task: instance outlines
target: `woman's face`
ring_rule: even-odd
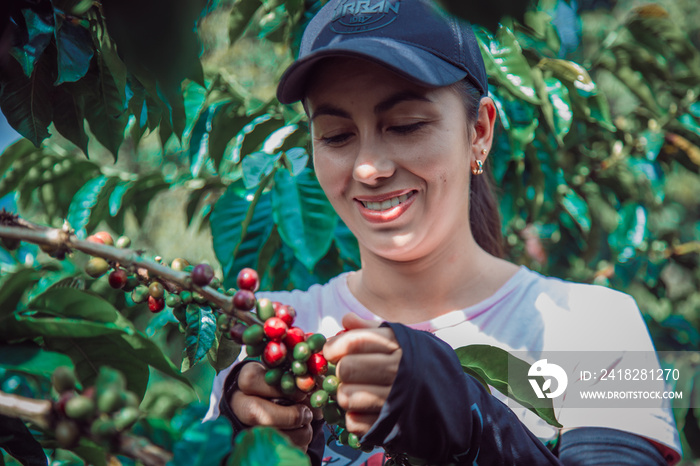
[[[412,261],[431,255],[438,251],[449,251],[451,246],[458,246],[471,236],[468,217],[470,170],[473,154],[463,101],[452,88],[425,88],[412,83],[380,66],[358,59],[329,59],[319,67],[309,88],[306,103],[311,125],[315,171],[320,183],[336,211],[358,239],[363,254],[370,253],[392,261]]]

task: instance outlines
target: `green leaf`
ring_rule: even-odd
[[[71,87],[75,92],[81,96],[81,105],[92,132],[100,143],[111,152],[116,161],[119,148],[124,138],[124,132],[127,123],[126,104],[107,65],[103,62],[98,54],[97,67],[92,67],[85,76]]]
[[[573,190],[569,189],[566,194],[562,196],[560,203],[564,209],[579,226],[584,233],[589,233],[591,226],[591,220],[588,205],[582,197]]]
[[[233,6],[229,20],[229,40],[230,44],[234,44],[241,36],[247,27],[254,14],[262,4],[262,0],[237,0]]]
[[[241,184],[237,183],[231,184],[215,205],[210,220],[215,254],[223,269],[225,286],[234,286],[236,277],[239,270],[244,267],[257,267],[258,252],[268,237],[274,224],[272,216],[271,194],[262,192],[272,177],[268,176],[261,184],[256,191],[242,189]]]
[[[186,346],[183,351],[182,372],[185,372],[198,363],[205,357],[215,341],[216,335],[216,318],[210,307],[191,304],[187,306],[186,314],[187,318],[187,325],[185,337]]]
[[[47,457],[38,441],[34,437],[29,429],[21,419],[7,416],[0,414],[0,448],[4,450],[21,464],[26,465],[47,465]],[[0,450],[0,464],[4,464],[4,454]]]
[[[98,296],[72,288],[51,288],[30,302],[28,307],[42,315],[56,316],[66,318],[61,321],[54,321],[55,325],[65,325],[66,321],[74,325],[70,329],[78,328],[81,323],[78,319],[82,319],[82,323],[94,330],[94,323],[111,324],[108,328],[110,334],[115,327],[123,332],[122,338],[130,347],[130,352],[137,354],[139,359],[166,374],[190,386],[189,382],[178,370],[157,344],[136,330],[131,322],[119,313],[109,302]],[[82,332],[72,334],[77,337],[93,336],[89,333]],[[41,320],[45,322],[50,322],[46,319]]]
[[[68,336],[64,338],[50,336],[44,337],[48,349],[66,354],[73,360],[77,377],[83,386],[90,386],[95,384],[101,366],[107,366],[120,371],[127,380],[127,388],[142,398],[145,392],[149,376],[148,364],[143,359],[143,352],[137,351],[123,338],[123,331],[120,330],[120,334],[112,334],[80,338],[73,336]],[[80,322],[80,325],[88,327],[89,322]]]
[[[79,97],[75,95],[65,86],[56,86],[54,92],[54,98],[52,102],[54,115],[60,115],[60,118],[54,119],[54,126],[59,133],[82,150],[84,154],[88,154],[88,138],[84,128],[84,116]]]
[[[31,142],[26,139],[20,139],[6,148],[0,157],[0,175],[4,176],[6,171],[13,165],[15,161],[22,159],[24,162],[31,153],[38,151],[36,148]],[[7,193],[3,190],[0,194],[0,197],[4,197]]]
[[[547,98],[553,109],[552,119],[550,125],[554,131],[556,137],[558,141],[563,141],[564,136],[569,133],[573,120],[573,114],[568,90],[557,78],[546,78],[544,81],[546,86]]]
[[[230,466],[253,466],[264,465],[287,466],[297,466],[310,465],[310,459],[306,454],[292,444],[288,438],[271,427],[254,427],[243,431],[236,437],[233,452],[225,465]]]
[[[636,249],[649,237],[648,224],[648,216],[645,207],[639,204],[633,203],[627,203],[617,210],[620,216],[620,218],[617,229],[608,236],[608,241],[612,250],[618,253],[618,260],[627,261],[636,255]]]
[[[223,103],[217,107],[215,114],[212,119],[212,128],[209,137],[209,156],[218,170],[222,171],[221,162],[226,148],[230,141],[235,138],[245,125],[249,123],[255,117],[238,114],[241,109],[241,101]]]
[[[28,342],[24,342],[19,344],[0,344],[0,367],[9,370],[46,377],[50,377],[56,367],[62,366],[73,367],[72,361],[66,356],[62,354],[44,350],[35,344]]]
[[[48,46],[47,48],[38,60],[30,77],[25,75],[19,63],[14,60],[7,60],[0,78],[0,107],[8,122],[17,132],[31,141],[38,147],[41,142],[49,136],[48,127],[53,118],[51,105],[47,105],[51,100],[55,75],[55,50]]]
[[[0,285],[0,324],[7,317],[12,315],[16,309],[26,290],[38,282],[40,276],[38,272],[31,268],[22,268],[12,273],[3,272],[3,279]]]
[[[36,63],[50,42],[54,32],[54,27],[50,22],[51,16],[40,17],[32,8],[25,8],[21,9],[27,28],[28,42],[21,47],[13,47],[10,51],[11,55],[16,58],[21,65],[25,75],[29,78],[32,74]]]
[[[242,161],[241,166],[243,175],[243,179],[246,189],[250,189],[258,185],[263,178],[271,173],[277,160],[282,156],[281,152],[275,155],[271,155],[261,151],[259,151],[247,155]]]
[[[208,354],[209,361],[213,368],[218,372],[229,367],[234,363],[241,351],[241,346],[229,338],[217,333],[215,341]]]
[[[272,194],[273,217],[283,240],[295,252],[295,257],[311,271],[319,260],[326,254],[331,244],[338,218],[311,170],[307,169],[294,178],[285,170],[281,170],[276,173]]]
[[[562,427],[556,419],[551,399],[541,400],[537,397],[528,381],[529,364],[519,359],[500,348],[488,345],[468,345],[455,350],[463,368],[466,373],[474,372],[479,375],[482,380],[490,385],[506,396],[532,411],[548,423],[556,427]],[[548,405],[542,408],[542,404]]]
[[[288,150],[283,155],[290,164],[289,171],[295,176],[299,174],[307,167],[309,156],[306,149],[299,147],[295,147]]]
[[[173,0],[169,1],[157,0],[103,0],[102,6],[107,28],[111,37],[115,42],[120,55],[132,70],[139,70],[138,75],[152,76],[159,85],[166,88],[179,85],[187,78],[203,85],[202,67],[199,58],[200,46],[194,29],[206,2],[199,0]]]
[[[58,85],[64,82],[75,82],[82,78],[87,72],[94,53],[93,44],[90,32],[84,27],[63,20],[60,15],[55,15],[56,24],[55,29],[55,33],[58,63],[58,75],[55,85]]]
[[[98,223],[106,217],[109,207],[109,198],[112,191],[120,179],[101,175],[86,183],[75,195],[72,200],[69,209],[67,219],[71,226],[75,229],[78,236],[83,238],[87,236],[87,231],[91,231]]]
[[[240,146],[240,155],[241,159],[261,148],[263,143],[271,133],[283,125],[282,121],[269,115],[262,115],[251,122],[244,127],[239,135],[242,139]]]
[[[203,423],[195,422],[187,428],[173,450],[174,456],[169,465],[176,466],[206,466],[221,463],[231,450],[231,440],[233,433],[231,422],[222,417]]]
[[[344,261],[349,262],[353,267],[360,268],[361,262],[359,247],[357,240],[354,235],[345,224],[342,220],[339,219],[334,234],[334,241],[338,248],[340,256]]]
[[[501,26],[494,37],[482,29],[478,29],[476,36],[486,68],[487,75],[509,90],[516,97],[532,104],[539,104],[540,100],[536,93],[530,67],[515,37],[509,28]]]

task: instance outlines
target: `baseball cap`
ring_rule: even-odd
[[[343,56],[366,59],[381,65],[414,82],[431,87],[439,87],[449,85],[464,79],[468,80],[485,96],[488,88],[486,72],[477,41],[470,24],[447,15],[431,0],[329,0],[309,23],[303,35],[298,58],[283,74],[277,89],[278,100],[283,103],[292,103],[302,99],[314,65],[325,58]]]

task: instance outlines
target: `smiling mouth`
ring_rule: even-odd
[[[369,210],[376,211],[384,211],[395,207],[409,199],[415,193],[412,190],[411,192],[379,202],[367,201],[361,201],[364,207]]]

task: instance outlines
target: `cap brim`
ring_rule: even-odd
[[[439,87],[449,85],[468,77],[468,72],[451,64],[443,59],[426,50],[393,40],[385,40],[381,38],[358,38],[336,43],[320,49],[291,65],[284,73],[277,88],[277,98],[281,103],[288,104],[301,100],[304,96],[309,80],[309,75],[315,64],[326,58],[342,56],[360,58],[382,65],[411,81],[431,87]]]

